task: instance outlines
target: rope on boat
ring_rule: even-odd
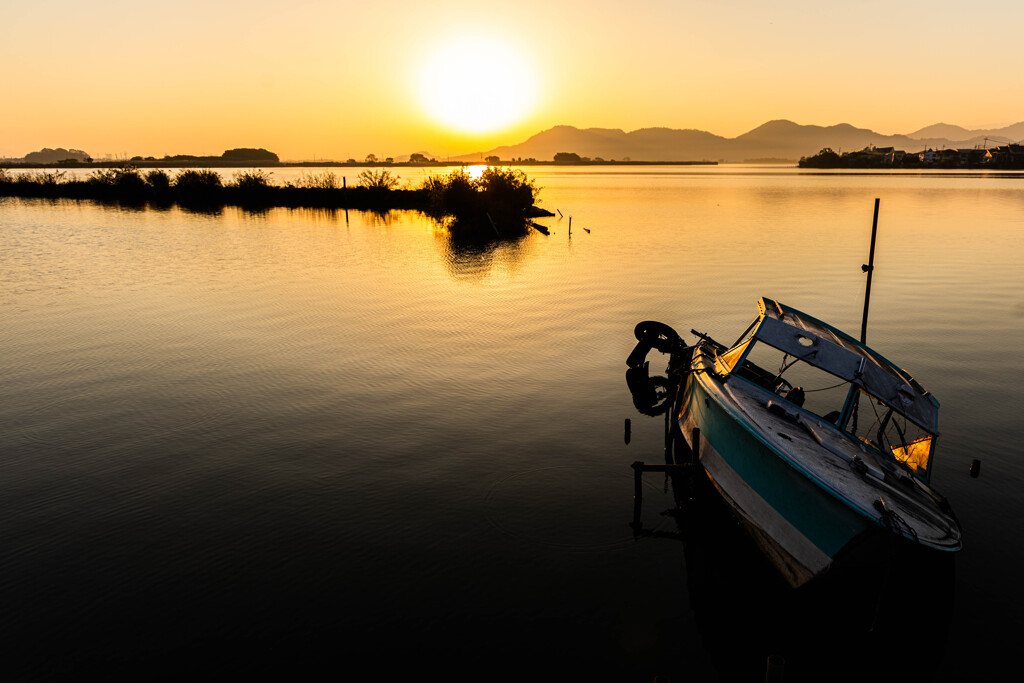
[[[915,529],[906,522],[899,514],[889,508],[881,496],[873,502],[873,506],[881,515],[880,519],[886,528],[894,533],[911,536],[915,542],[920,542],[918,535]]]
[[[814,389],[804,389],[804,393],[808,393],[822,391],[833,389],[837,388],[850,383],[845,380],[837,384],[831,386]]]

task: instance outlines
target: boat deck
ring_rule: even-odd
[[[723,405],[736,412],[738,417],[751,426],[754,433],[792,467],[865,517],[883,525],[887,524],[906,537],[937,549],[957,550],[960,546],[960,532],[938,508],[939,498],[924,483],[909,475],[901,476],[896,466],[881,462],[869,448],[855,442],[832,424],[785,401],[779,396],[741,377],[731,377],[724,381],[707,373],[700,373],[701,380],[710,392],[718,394]],[[878,508],[880,498],[885,512]]]

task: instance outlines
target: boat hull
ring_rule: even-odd
[[[682,433],[693,449],[699,453],[700,461],[714,485],[739,518],[763,552],[790,585],[799,587],[827,570],[836,556],[855,539],[878,526],[811,481],[781,457],[774,447],[742,424],[742,418],[734,413],[715,390],[715,380],[702,373],[693,373],[687,380],[679,422]]]

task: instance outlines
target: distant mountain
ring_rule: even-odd
[[[732,148],[726,160],[741,161],[747,158],[772,157],[796,160],[803,156],[810,156],[827,147],[846,150],[861,149],[868,146],[885,147],[890,146],[905,148],[917,144],[905,136],[885,136],[867,129],[860,129],[844,123],[826,127],[811,125],[802,125],[786,120],[774,120],[731,140]]]
[[[517,145],[499,147],[483,154],[467,155],[460,159],[473,160],[487,156],[496,155],[503,159],[522,158],[534,158],[538,160],[551,160],[557,152],[574,152],[585,157],[621,160],[628,158],[635,160],[715,160],[727,139],[704,131],[661,128],[641,129],[628,133],[620,129],[606,129],[598,128],[580,129],[570,126],[561,125],[542,132]]]
[[[990,140],[1016,142],[1024,139],[1024,122],[1020,122],[998,129],[981,129],[969,130],[959,126],[942,123],[932,125],[921,129],[907,135],[916,139],[939,139],[965,141],[970,140],[982,140],[986,138]]]
[[[909,134],[909,136],[918,139],[936,138],[955,139],[967,139],[973,137],[972,132],[962,127],[943,123],[939,123],[931,125]]]
[[[28,153],[24,158],[25,163],[38,163],[42,164],[55,163],[68,160],[85,161],[90,159],[90,155],[82,150],[58,148],[54,149],[44,148],[42,150]]]
[[[393,157],[395,162],[403,163],[412,161],[417,162],[422,162],[426,160],[432,160],[436,159],[436,156],[425,150],[421,150],[407,155],[397,155]]]
[[[562,125],[541,132],[520,143],[460,157],[463,161],[476,161],[492,155],[508,160],[517,158],[550,161],[557,152],[572,152],[591,159],[650,161],[691,161],[710,160],[741,162],[747,159],[775,158],[795,161],[804,156],[811,156],[828,147],[838,151],[858,150],[868,146],[891,147],[908,151],[979,146],[988,138],[990,144],[1024,138],[1024,122],[996,130],[974,131],[946,124],[935,124],[909,135],[885,135],[843,123],[831,126],[802,125],[786,120],[773,120],[735,138],[727,138],[704,131],[688,129],[648,128],[627,132],[620,129],[589,128],[583,129]]]

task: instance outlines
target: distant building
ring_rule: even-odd
[[[964,167],[977,165],[982,163],[986,155],[987,150],[976,148],[963,148],[957,150],[958,160],[959,165]]]
[[[938,154],[938,160],[940,164],[947,167],[959,165],[960,157],[958,149],[943,149]]]
[[[985,163],[993,167],[1002,168],[1024,168],[1024,145],[1014,144],[1009,144],[987,150],[985,157]]]
[[[883,148],[876,148],[875,151],[877,154],[881,155],[883,163],[890,166],[896,166],[901,164],[906,156],[906,152],[902,150],[897,150],[892,147],[887,147]]]

